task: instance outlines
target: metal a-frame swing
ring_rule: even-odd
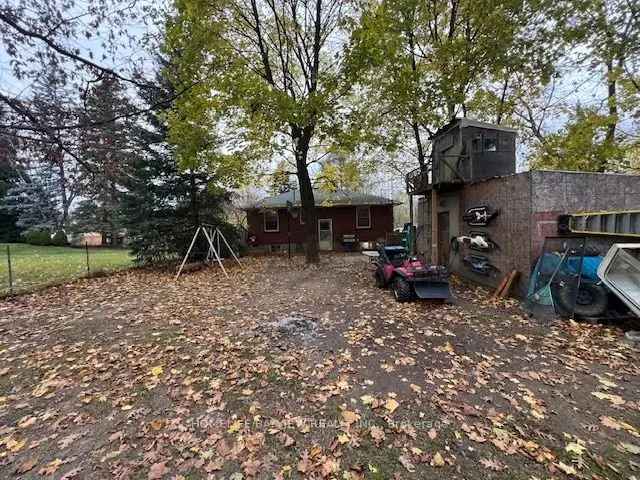
[[[214,257],[227,278],[229,276],[221,260],[220,251],[221,253],[221,245],[220,241],[222,240],[233,257],[240,267],[243,267],[238,257],[231,247],[223,234],[217,226],[215,227],[211,225],[203,224],[197,228],[187,252],[174,279],[174,281],[178,279],[184,267],[195,244],[198,236],[201,231],[205,236],[209,245],[209,249],[207,253],[206,262],[211,262]]]

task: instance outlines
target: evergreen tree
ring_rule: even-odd
[[[26,179],[22,179],[14,186],[9,189],[3,201],[2,208],[5,212],[16,216],[16,226],[24,231],[39,230],[54,231],[60,228],[60,213],[51,181],[42,171],[35,171]]]
[[[82,163],[85,171],[86,185],[83,193],[86,198],[80,205],[74,215],[74,230],[97,231],[102,233],[103,242],[108,243],[110,239],[114,239],[122,228],[120,211],[122,194],[121,187],[128,174],[129,157],[133,155],[130,142],[130,133],[135,127],[127,116],[132,107],[122,87],[116,78],[107,76],[88,92],[85,101],[85,111],[82,116],[82,121],[93,126],[82,131],[80,142],[82,154]]]
[[[133,130],[132,140],[138,153],[130,158],[130,171],[124,183],[125,191],[122,197],[122,216],[130,241],[130,246],[139,263],[144,264],[160,263],[176,259],[186,253],[196,228],[204,223],[220,225],[229,241],[235,237],[233,229],[223,219],[223,208],[229,194],[214,186],[214,179],[205,169],[181,171],[177,163],[174,151],[166,141],[167,129],[163,118],[164,110],[149,112],[143,126],[138,124]],[[163,86],[162,92],[142,92],[143,99],[150,105],[161,103],[162,99],[157,97],[171,98],[172,87],[159,75],[158,83]],[[204,236],[200,236],[199,243],[195,246],[193,258],[204,257],[208,249]]]
[[[7,194],[12,187],[15,187],[21,178],[20,171],[17,167],[15,161],[15,150],[14,146],[8,137],[4,135],[0,135],[0,204],[2,204]],[[16,224],[17,218],[16,213],[0,208],[0,242],[15,242],[19,239],[20,230]]]

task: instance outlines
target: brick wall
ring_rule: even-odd
[[[561,214],[591,211],[630,210],[640,209],[640,176],[595,173],[544,171],[535,171],[531,173],[532,193],[532,257],[536,258],[540,255],[545,236],[557,235],[557,217]],[[588,243],[596,247],[604,254],[614,242],[628,242],[629,238],[617,237],[591,236]]]
[[[341,241],[343,234],[355,234],[360,242],[384,239],[388,233],[393,231],[393,205],[387,205],[371,206],[371,228],[364,229],[356,228],[356,207],[343,207],[317,208],[318,219],[332,219],[333,237],[334,250],[344,250]],[[285,209],[279,209],[278,213],[279,219],[279,232],[265,232],[263,226],[263,213],[258,210],[251,210],[247,212],[248,230],[250,235],[256,235],[257,245],[283,245],[288,243],[287,225],[290,221],[291,242],[295,244],[303,244],[305,236],[305,225],[301,223],[300,218],[294,220]]]
[[[471,230],[487,232],[500,248],[486,253],[475,253],[465,246],[451,260],[450,269],[468,279],[487,286],[496,287],[504,275],[514,269],[520,272],[519,280],[511,293],[521,296],[525,295],[532,266],[540,254],[546,237],[557,236],[557,220],[559,215],[588,211],[633,210],[640,209],[640,176],[573,172],[533,171],[502,177],[465,185],[457,194],[459,199],[458,225],[460,234],[467,235]],[[431,262],[431,220],[430,197],[419,198],[416,218],[418,235],[417,240],[418,252],[424,252],[426,259]],[[469,207],[487,205],[502,212],[486,228],[468,227],[461,217]],[[463,256],[470,253],[486,256],[500,270],[489,276],[483,276],[473,273],[462,262]],[[629,238],[617,237],[591,236],[587,244],[597,248],[604,254],[613,243],[628,242]],[[437,210],[442,211],[447,202],[441,202]]]
[[[525,292],[531,263],[530,248],[530,204],[531,193],[529,179],[529,173],[517,174],[467,185],[461,192],[460,229],[463,235],[467,235],[472,231],[486,232],[497,245],[497,249],[486,252],[476,252],[466,247],[462,247],[452,263],[452,268],[464,277],[484,285],[496,287],[505,275],[515,269],[521,273],[518,283],[513,288],[513,293],[521,295]],[[500,210],[500,214],[486,227],[469,227],[461,217],[468,208],[485,205],[495,210]],[[464,256],[471,253],[487,257],[498,270],[487,276],[474,273],[461,261]]]

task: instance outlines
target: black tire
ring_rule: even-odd
[[[399,302],[407,302],[411,300],[413,296],[411,285],[401,276],[397,276],[393,279],[392,288],[395,299]]]
[[[384,288],[386,287],[386,283],[384,279],[384,275],[381,269],[377,269],[374,275],[376,287],[380,288]]]
[[[608,293],[605,287],[591,283],[586,282],[582,282],[576,296],[576,290],[577,286],[574,284],[568,284],[556,290],[556,299],[561,307],[568,312],[573,311],[577,316],[586,318],[593,317],[599,317],[606,313],[608,302]],[[575,299],[575,309],[572,307]]]

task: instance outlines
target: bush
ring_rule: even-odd
[[[53,236],[51,240],[51,244],[57,246],[66,246],[68,245],[68,241],[66,233],[62,230],[58,230]]]
[[[52,245],[51,233],[47,230],[31,230],[23,234],[24,241],[29,244],[34,245],[43,246]]]

